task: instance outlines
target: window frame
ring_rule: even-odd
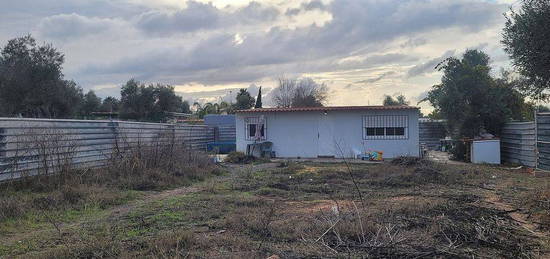
[[[257,125],[260,118],[261,117],[257,116],[255,117],[245,117],[244,121],[245,135],[245,139],[249,141],[254,141],[258,140],[255,137],[256,136],[251,136],[250,133],[249,128],[250,130],[250,125]],[[267,140],[267,120],[264,116],[263,129],[263,135],[259,140]]]
[[[363,140],[405,140],[409,139],[409,115],[401,115],[391,114],[389,115],[366,115],[362,116],[362,124]],[[403,131],[403,135],[397,135],[401,130]],[[383,128],[383,135],[378,131]],[[370,135],[367,133],[373,133],[374,130],[374,135]],[[392,131],[391,133],[388,131]]]

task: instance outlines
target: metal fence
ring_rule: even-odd
[[[534,122],[516,122],[506,123],[503,128],[501,135],[501,153],[503,162],[514,163],[546,170],[550,170],[550,113],[538,113]]]
[[[225,142],[236,142],[236,129],[235,125],[220,125],[216,127],[216,141]]]
[[[536,144],[538,157],[537,162],[537,168],[546,170],[550,170],[550,113],[538,113],[536,120],[536,126],[537,131],[536,132],[537,142]]]
[[[446,133],[445,122],[442,120],[435,120],[421,119],[419,122],[419,138],[420,144],[424,145],[428,150],[438,150],[440,147],[440,140],[446,137]]]
[[[536,134],[534,122],[512,122],[504,124],[501,134],[501,158],[503,162],[525,165],[531,167],[535,167],[537,159],[535,147],[535,138]]]
[[[0,181],[15,178],[41,170],[46,170],[62,164],[69,164],[75,167],[99,167],[105,165],[115,150],[127,150],[137,145],[147,145],[151,143],[162,144],[172,140],[193,150],[205,150],[208,142],[214,141],[214,130],[210,127],[202,125],[184,125],[115,121],[62,120],[34,119],[0,118]]]

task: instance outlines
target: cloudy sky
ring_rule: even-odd
[[[277,77],[310,77],[327,85],[330,90],[329,105],[380,105],[384,94],[403,94],[415,104],[440,78],[441,74],[434,70],[434,66],[444,58],[459,55],[469,48],[482,49],[491,56],[495,74],[510,63],[500,44],[501,32],[504,22],[503,13],[518,1],[510,0],[273,0],[258,1],[236,0],[85,0],[0,0],[0,45],[4,46],[9,39],[31,33],[38,41],[51,43],[66,55],[64,69],[66,78],[75,80],[85,89],[94,89],[100,96],[119,95],[120,85],[132,77],[144,82],[157,82],[175,85],[178,92],[186,99],[217,100],[234,95],[238,88],[247,87],[254,93],[261,84],[266,95],[273,88]],[[431,110],[427,104],[420,104],[425,112]]]

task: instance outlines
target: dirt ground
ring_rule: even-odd
[[[456,164],[444,164],[422,161],[389,162],[376,164],[360,164],[279,161],[275,162],[241,165],[227,164],[220,165],[226,173],[192,185],[159,192],[144,192],[136,199],[98,211],[80,212],[79,216],[65,220],[56,227],[45,221],[22,225],[15,220],[0,222],[0,258],[118,258],[141,257],[166,258],[267,258],[336,257],[369,258],[546,258],[550,257],[549,212],[546,206],[550,174],[510,169],[504,167]]]

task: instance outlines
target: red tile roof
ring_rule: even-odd
[[[242,113],[263,112],[295,112],[318,111],[329,111],[352,110],[402,110],[419,109],[418,107],[412,106],[330,106],[328,107],[307,107],[285,108],[261,108],[242,110],[237,110],[236,113]]]

